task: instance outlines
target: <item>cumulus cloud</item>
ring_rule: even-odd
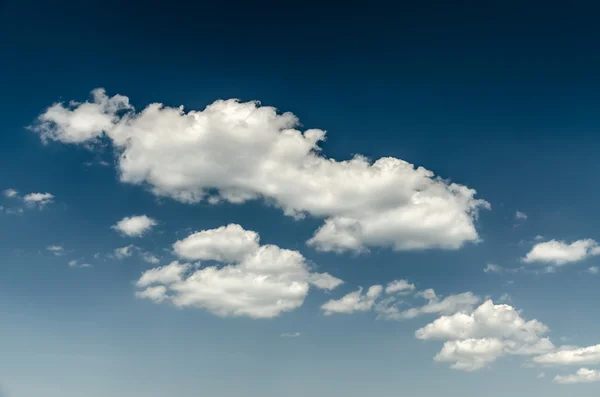
[[[551,352],[532,358],[535,363],[547,365],[579,365],[600,364],[600,343],[598,345],[580,348],[581,347],[562,347],[556,351]]]
[[[113,229],[125,235],[132,237],[139,237],[143,235],[158,223],[155,220],[145,215],[138,215],[140,216],[125,217],[112,226]]]
[[[411,319],[426,314],[435,314],[439,313],[444,314],[451,314],[460,311],[470,311],[480,301],[479,297],[470,292],[447,296],[446,298],[440,299],[432,288],[421,292],[421,295],[430,301],[428,303],[420,307],[411,308],[405,311],[399,313],[391,319]]]
[[[397,294],[404,295],[409,294],[416,289],[415,285],[410,283],[406,280],[395,280],[389,283],[388,284],[385,289],[386,294]]]
[[[595,370],[591,370],[587,368],[581,368],[574,374],[564,376],[558,375],[552,380],[558,384],[564,384],[587,383],[600,382],[600,371]]]
[[[220,262],[220,267],[216,265],[201,267],[201,263],[182,263],[175,261],[165,266],[154,268],[143,273],[136,284],[139,289],[136,296],[159,302],[169,302],[179,307],[196,307],[205,309],[219,316],[245,316],[253,318],[271,318],[300,307],[303,303],[311,285],[320,289],[333,289],[343,282],[326,273],[318,273],[312,272],[305,258],[297,251],[287,250],[274,245],[260,245],[259,237],[256,232],[246,230],[238,225],[229,225],[220,228],[197,232],[174,244],[174,251],[184,259]],[[249,246],[248,241],[257,243]]]
[[[589,239],[583,239],[568,243],[563,241],[553,240],[536,244],[532,248],[522,260],[522,262],[529,263],[533,263],[537,262],[548,263],[558,266],[581,261],[591,256],[600,254],[600,248],[595,240]]]
[[[48,204],[53,202],[54,198],[54,195],[50,193],[31,193],[23,196],[23,201],[27,204],[31,206],[37,206],[41,208]]]
[[[492,300],[487,300],[471,312],[461,311],[449,316],[442,316],[415,332],[415,336],[419,339],[428,340],[445,340],[442,350],[433,358],[438,361],[451,363],[451,368],[469,371],[479,370],[504,355],[532,355],[539,354],[553,350],[554,346],[550,340],[543,336],[549,331],[547,326],[537,320],[526,321],[513,307],[505,304],[495,305]]]
[[[260,106],[258,102],[240,102],[233,99],[216,101],[202,110],[185,112],[182,107],[174,108],[156,103],[136,112],[124,95],[108,97],[103,89],[95,89],[92,102],[65,105],[58,102],[41,114],[32,129],[45,141],[56,141],[73,144],[90,144],[107,137],[119,155],[117,165],[122,182],[149,186],[153,193],[187,203],[226,201],[232,203],[242,203],[249,200],[262,199],[281,208],[286,215],[301,218],[308,215],[325,220],[308,243],[320,251],[365,251],[370,247],[390,247],[397,250],[408,250],[438,248],[457,249],[466,243],[480,241],[474,224],[480,210],[491,208],[488,202],[475,198],[476,190],[436,177],[431,171],[392,157],[379,158],[374,162],[359,154],[343,162],[328,158],[320,152],[320,142],[325,140],[326,132],[316,129],[298,131],[299,120],[291,113],[278,113],[274,107]]]
[[[337,313],[343,313],[350,314],[348,313],[370,311],[373,307],[377,299],[382,294],[383,288],[381,285],[374,285],[369,288],[365,294],[362,293],[363,290],[361,286],[357,291],[352,292],[337,300],[331,300],[322,305],[321,308],[326,316],[327,316]]]

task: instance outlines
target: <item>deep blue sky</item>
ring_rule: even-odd
[[[597,344],[598,277],[585,272],[598,261],[591,257],[547,275],[483,273],[486,263],[514,268],[533,245],[535,236],[566,241],[600,239],[598,206],[600,71],[598,7],[594,2],[555,3],[541,2],[409,2],[391,7],[377,4],[306,2],[289,5],[248,2],[201,2],[33,1],[0,0],[0,190],[14,188],[21,193],[52,192],[56,201],[42,210],[28,209],[21,215],[0,214],[0,375],[8,397],[33,396],[193,396],[208,394],[215,396],[354,396],[375,393],[431,397],[442,395],[533,396],[598,395],[598,384],[568,386],[552,385],[552,376],[577,369],[546,370],[546,379],[536,379],[539,369],[523,369],[518,356],[505,357],[480,373],[462,373],[432,360],[442,343],[414,339],[413,332],[434,318],[405,322],[376,321],[373,313],[324,318],[318,307],[360,287],[402,278],[445,295],[471,291],[480,296],[510,294],[514,307],[550,326],[553,343],[586,346]],[[367,255],[319,253],[303,244],[320,224],[319,218],[298,222],[257,201],[238,206],[185,205],[169,199],[156,200],[145,188],[119,183],[110,149],[100,153],[57,143],[46,145],[27,127],[54,101],[85,101],[96,86],[128,97],[138,110],[153,102],[199,110],[217,99],[255,100],[297,114],[304,128],[321,128],[329,133],[322,152],[339,161],[360,153],[374,159],[390,155],[433,170],[436,174],[472,188],[493,206],[475,221],[482,243],[465,245],[462,249],[397,252],[379,247]],[[221,319],[199,309],[176,309],[135,299],[133,283],[149,265],[136,261],[94,260],[93,255],[133,243],[160,256],[166,265],[171,244],[193,230],[209,229],[234,222],[259,233],[263,242],[301,251],[303,255],[346,283],[332,293],[311,292],[302,308],[272,320]],[[125,239],[109,228],[120,218],[144,213],[161,221],[159,230],[139,241]],[[90,269],[71,269],[66,263],[73,258],[94,265]],[[66,255],[52,256],[45,247],[63,245]],[[109,160],[110,167],[84,166],[83,162]],[[279,338],[282,332],[301,332],[301,337],[289,340]],[[526,222],[515,221],[516,210],[528,213]],[[2,196],[4,210],[15,204]]]

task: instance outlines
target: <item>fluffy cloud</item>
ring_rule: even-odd
[[[381,285],[374,285],[369,288],[365,294],[362,293],[362,287],[357,290],[346,295],[338,300],[331,300],[322,305],[321,307],[326,316],[336,313],[349,313],[370,311],[373,307],[377,298],[382,294],[383,288]]]
[[[544,336],[548,331],[548,326],[536,320],[525,321],[513,307],[505,304],[496,305],[489,299],[471,312],[461,311],[448,316],[442,316],[415,332],[415,336],[419,339],[428,340],[441,340],[445,341],[443,348],[434,359],[438,361],[452,363],[451,367],[460,370],[473,371],[483,368],[503,355],[529,355],[540,354],[554,349],[552,342]]]
[[[562,384],[587,383],[600,382],[600,371],[587,369],[588,368],[581,368],[574,374],[565,376],[557,375],[553,380],[555,383]]]
[[[523,262],[528,263],[540,262],[553,264],[559,266],[583,260],[591,256],[600,254],[600,248],[595,240],[589,239],[583,239],[572,242],[570,244],[563,241],[553,240],[536,244],[532,248],[522,260]]]
[[[31,193],[23,196],[23,201],[27,204],[31,206],[37,206],[41,208],[48,204],[53,202],[54,199],[54,195],[47,193]]]
[[[138,112],[133,109],[127,97],[119,95],[108,97],[102,89],[95,89],[92,102],[65,105],[58,102],[41,114],[33,128],[43,139],[75,144],[88,144],[107,137],[119,155],[117,164],[121,182],[148,185],[154,194],[188,203],[225,201],[238,203],[261,198],[281,208],[286,215],[301,218],[307,215],[326,219],[308,243],[317,249],[325,251],[363,251],[374,246],[386,246],[398,250],[409,250],[434,248],[457,249],[467,242],[477,242],[479,238],[474,223],[479,211],[490,207],[486,201],[475,198],[475,190],[437,177],[429,170],[392,157],[381,158],[373,162],[359,154],[346,161],[337,161],[321,155],[319,144],[325,140],[325,132],[317,129],[298,131],[299,120],[291,113],[278,114],[275,108],[231,99],[216,101],[200,111],[184,112],[183,108],[174,108],[155,103]]]
[[[534,363],[549,365],[577,365],[600,364],[600,344],[598,345],[581,348],[571,347],[562,348],[556,351],[550,352],[533,358]]]
[[[238,225],[229,225],[221,228],[198,232],[174,244],[175,253],[181,253],[183,258],[222,262],[222,266],[213,266],[201,267],[200,263],[182,263],[175,261],[168,265],[145,271],[136,284],[139,289],[137,296],[159,302],[168,301],[179,307],[194,307],[203,308],[219,316],[246,316],[254,318],[271,318],[300,307],[303,303],[311,285],[321,289],[333,289],[343,282],[326,273],[321,274],[311,272],[306,260],[299,252],[280,248],[274,245],[259,245],[259,235]],[[248,237],[256,243],[251,250],[248,244]]]
[[[148,231],[154,226],[158,223],[153,219],[145,215],[141,215],[139,216],[125,217],[112,226],[113,229],[125,235],[132,237],[140,237]]]
[[[388,284],[385,289],[386,294],[396,294],[405,295],[410,293],[415,290],[415,285],[410,283],[405,280],[396,280],[389,283]]]

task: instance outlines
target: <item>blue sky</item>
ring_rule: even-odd
[[[597,311],[600,256],[597,207],[599,70],[597,8],[580,1],[566,9],[553,4],[404,4],[392,9],[304,4],[297,7],[146,2],[141,4],[3,1],[0,5],[1,94],[0,155],[0,312],[0,392],[8,396],[198,396],[361,396],[372,393],[418,396],[597,396],[600,383],[600,352]]]

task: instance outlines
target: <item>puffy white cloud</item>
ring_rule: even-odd
[[[54,245],[49,245],[51,246],[47,246],[46,249],[54,254],[54,255],[59,256],[64,254],[64,249],[62,246]]]
[[[563,376],[557,375],[553,380],[555,383],[562,384],[587,383],[600,382],[600,371],[595,370],[591,370],[587,368],[580,368],[575,374]]]
[[[374,285],[369,288],[365,294],[362,293],[363,290],[361,286],[357,291],[352,292],[337,300],[331,300],[322,305],[321,307],[325,315],[331,315],[335,313],[349,313],[370,311],[373,307],[377,298],[382,294],[383,288],[381,285]]]
[[[260,245],[258,235],[254,232],[245,230],[240,225],[230,225],[226,227],[198,232],[174,244],[176,253],[181,252],[189,258],[221,262],[223,266],[213,266],[201,267],[200,263],[192,264],[175,261],[168,265],[145,271],[137,282],[137,287],[141,289],[136,296],[158,302],[167,301],[179,307],[194,307],[203,308],[219,316],[246,316],[254,318],[271,318],[300,307],[303,303],[311,285],[321,289],[332,289],[343,282],[326,273],[314,273],[310,271],[307,261],[298,251],[287,250],[273,245]],[[245,236],[251,236],[255,244],[252,250],[248,249],[240,250],[240,244],[248,248],[244,241]],[[233,242],[229,247],[227,241]],[[189,248],[181,250],[181,246]]]
[[[445,342],[441,350],[434,358],[435,361],[452,363],[451,368],[459,370],[470,371],[475,371],[483,368],[500,357],[504,354],[504,345],[501,340],[494,338],[471,339],[471,338],[463,340],[453,340]]]
[[[532,248],[522,260],[523,262],[528,263],[541,262],[548,263],[559,266],[583,260],[590,256],[596,255],[600,254],[600,248],[595,240],[589,239],[583,239],[572,242],[570,244],[563,241],[553,240],[536,244]]]
[[[556,351],[550,352],[533,358],[534,363],[549,365],[575,365],[600,364],[600,344],[597,345],[582,348],[576,347],[562,347]]]
[[[521,221],[527,220],[528,217],[526,213],[522,212],[517,210],[515,214],[515,219],[518,220],[523,220]]]
[[[244,259],[248,255],[256,252],[259,246],[259,237],[257,233],[253,231],[244,230],[240,225],[235,224],[231,224],[216,229],[197,232],[175,243],[173,247],[176,254],[181,257],[190,260],[202,260],[213,259],[222,262],[238,262]]]
[[[395,280],[389,283],[388,284],[385,289],[386,294],[397,294],[404,295],[408,294],[412,292],[416,289],[415,285],[410,283],[406,280]]]
[[[5,197],[10,198],[17,197],[18,195],[18,191],[14,189],[9,188],[9,189],[4,190],[3,193]]]
[[[29,205],[36,205],[41,208],[48,204],[53,202],[54,198],[54,195],[50,193],[30,193],[23,197],[24,202]]]
[[[158,223],[153,219],[145,215],[138,215],[140,216],[125,217],[112,226],[113,229],[125,235],[132,237],[140,237],[148,231],[154,226]]]
[[[156,265],[160,263],[160,259],[152,253],[141,251],[140,254],[141,258],[146,262],[151,264]]]
[[[472,371],[480,369],[504,355],[532,355],[539,354],[553,350],[554,346],[550,340],[544,336],[548,331],[548,327],[537,320],[525,321],[513,307],[505,304],[495,305],[490,299],[471,312],[461,311],[448,316],[442,316],[415,332],[415,336],[419,339],[428,340],[441,340],[445,341],[443,348],[435,358],[436,361],[451,362],[453,368],[463,370]]]
[[[92,143],[105,136],[110,140],[119,155],[117,164],[122,182],[149,186],[154,194],[189,203],[227,201],[235,204],[260,198],[281,208],[286,215],[301,218],[307,215],[326,219],[308,243],[317,249],[327,251],[364,251],[373,246],[384,246],[399,250],[427,249],[431,248],[456,249],[466,243],[480,241],[474,223],[479,211],[490,207],[486,201],[475,198],[475,190],[437,177],[429,170],[392,157],[381,158],[373,162],[359,154],[346,161],[338,161],[321,155],[319,144],[325,140],[325,132],[317,129],[297,131],[298,119],[291,113],[278,114],[275,108],[236,100],[218,100],[200,111],[183,112],[183,108],[174,108],[155,103],[138,112],[133,109],[127,97],[118,95],[109,98],[101,88],[93,91],[93,101],[66,106],[60,103],[51,106],[39,118],[33,129],[39,133],[44,141],[52,140],[67,143]]]

